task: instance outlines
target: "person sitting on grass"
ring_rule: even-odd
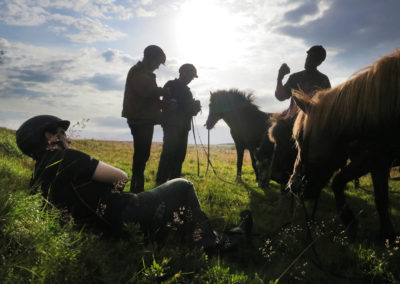
[[[124,224],[131,222],[138,223],[148,239],[157,241],[164,240],[171,227],[176,227],[184,240],[199,247],[210,249],[218,248],[225,249],[233,247],[250,234],[252,226],[252,216],[249,210],[241,211],[241,223],[238,227],[220,234],[214,232],[206,215],[201,208],[192,183],[184,179],[173,179],[151,190],[136,194],[122,191],[128,178],[125,172],[98,160],[82,152],[69,148],[70,142],[65,133],[69,126],[70,122],[51,115],[40,115],[31,118],[24,122],[16,132],[16,141],[19,148],[23,153],[33,158],[36,162],[31,181],[31,188],[35,191],[41,191],[45,199],[52,203],[58,208],[71,214],[76,223],[93,225],[98,226],[119,236],[124,234]]]

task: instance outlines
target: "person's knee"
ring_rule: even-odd
[[[170,180],[166,183],[172,188],[174,188],[174,190],[178,193],[184,195],[193,194],[194,192],[194,187],[193,183],[185,179],[181,178],[177,178]]]
[[[168,183],[173,184],[178,187],[193,187],[193,183],[183,178],[177,178],[173,179],[169,181],[168,182]]]

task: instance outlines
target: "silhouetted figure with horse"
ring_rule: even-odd
[[[169,180],[181,177],[182,165],[185,159],[187,150],[188,136],[191,126],[192,117],[196,115],[201,109],[200,100],[194,100],[188,84],[195,78],[197,78],[197,71],[194,65],[186,63],[179,68],[179,77],[166,83],[164,88],[169,90],[168,96],[163,96],[162,116],[161,123],[163,130],[163,145],[155,183],[159,185]]]
[[[249,150],[253,168],[256,174],[258,180],[256,167],[255,152],[261,142],[263,135],[265,129],[269,128],[270,124],[269,119],[271,115],[260,110],[258,106],[253,103],[253,94],[247,94],[236,89],[220,90],[211,93],[210,97],[209,112],[206,124],[208,130],[212,129],[221,118],[230,127],[230,131],[236,147],[237,155],[237,173],[236,177],[237,181],[241,181],[243,157],[245,148]],[[273,152],[273,144],[268,141],[264,141],[264,145],[266,157],[271,157]]]
[[[292,97],[292,90],[301,90],[311,98],[317,90],[331,88],[330,82],[327,76],[316,69],[326,59],[326,51],[321,45],[311,47],[308,51],[304,66],[305,70],[292,74],[284,85],[282,83],[284,76],[290,73],[290,69],[286,63],[282,64],[278,73],[277,84],[275,93],[275,97],[280,101],[291,99],[289,108],[281,113],[274,114],[271,119],[271,126],[265,134],[259,149],[256,154],[258,169],[259,185],[264,188],[268,187],[270,178],[271,177],[282,185],[283,190],[293,170],[293,165],[297,154],[294,142],[292,138],[292,128],[298,112],[298,109]],[[265,153],[265,148],[270,146],[265,146],[264,143],[268,145],[271,141],[276,145],[272,161]]]
[[[332,186],[335,197],[337,210],[345,225],[350,228],[351,232],[355,233],[357,228],[357,222],[354,214],[345,200],[344,189],[347,182],[371,172],[374,190],[376,208],[379,214],[380,228],[380,236],[384,238],[391,238],[395,236],[393,226],[390,219],[388,191],[388,179],[393,160],[399,155],[400,129],[400,49],[382,58],[369,67],[363,69],[346,82],[334,88],[320,91],[312,98],[301,92],[294,92],[294,98],[297,104],[302,110],[297,117],[293,133],[298,147],[298,153],[293,174],[290,179],[289,184],[290,190],[305,198],[317,199],[321,191],[336,171],[341,169],[333,179]],[[352,158],[350,164],[346,165],[348,158]]]

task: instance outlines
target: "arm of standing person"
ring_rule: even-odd
[[[290,98],[291,97],[291,93],[289,89],[289,91],[283,86],[282,81],[285,75],[290,73],[290,69],[288,65],[285,63],[283,64],[282,64],[278,72],[277,84],[275,92],[275,97],[280,101],[282,101]]]

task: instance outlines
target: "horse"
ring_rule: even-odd
[[[264,132],[270,125],[269,119],[272,113],[266,113],[260,110],[258,106],[253,103],[255,96],[236,89],[230,89],[228,90],[219,90],[210,93],[209,113],[206,124],[208,130],[212,129],[220,119],[224,120],[230,129],[230,132],[234,141],[237,153],[237,169],[236,180],[241,181],[243,157],[245,148],[249,150],[253,168],[258,180],[258,174],[256,168],[256,161],[254,155],[257,148],[260,144]],[[265,147],[265,151],[267,156],[271,157],[273,152],[273,143],[267,140]]]
[[[281,191],[284,192],[287,182],[288,182],[293,170],[293,165],[296,158],[297,151],[294,140],[292,138],[292,130],[294,123],[295,117],[286,117],[279,113],[275,113],[270,117],[271,125],[266,131],[262,142],[256,152],[257,168],[260,187],[264,188],[268,187],[270,179],[274,180],[281,185]],[[272,142],[274,145],[274,153],[271,159],[265,152],[265,148],[264,144]]]
[[[341,169],[332,182],[332,189],[334,193],[337,209],[342,221],[354,231],[357,224],[354,215],[345,199],[344,190],[345,184],[350,180],[371,173],[374,188],[375,204],[379,215],[380,225],[380,237],[391,238],[395,235],[389,213],[388,190],[388,179],[393,159],[399,155],[400,129],[400,49],[383,57],[370,66],[360,70],[344,83],[332,89],[322,90],[316,93],[312,99],[300,91],[293,91],[292,96],[301,110],[295,122],[293,130],[293,136],[298,150],[293,172],[288,183],[288,189],[306,198],[318,198],[322,189],[337,170]],[[345,164],[350,157],[350,164]]]

